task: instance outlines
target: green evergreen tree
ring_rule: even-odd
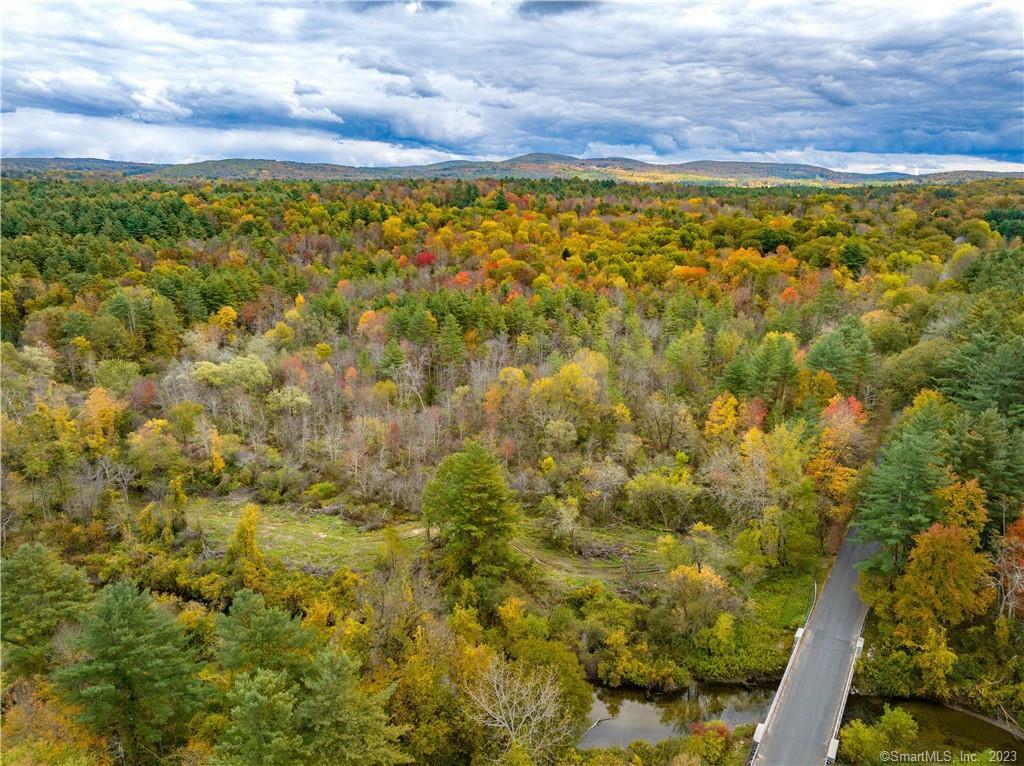
[[[664,356],[668,360],[679,377],[681,393],[694,393],[706,386],[706,376],[708,361],[708,354],[704,328],[698,321],[691,331],[680,333],[667,346]]]
[[[10,557],[2,561],[2,576],[0,580],[0,601],[2,605],[4,665],[6,670],[17,675],[41,672],[45,670],[53,636],[61,623],[77,621],[83,616],[91,591],[85,576],[77,569],[64,563],[50,550],[39,544],[24,544]]]
[[[945,362],[943,371],[937,376],[939,388],[954,401],[973,412],[995,407],[1013,426],[1024,426],[1024,375],[1019,374],[1024,367],[1024,331],[1020,322],[1019,298],[1004,290],[991,290],[984,293],[973,303],[957,329],[956,338],[958,342],[953,352]]]
[[[235,680],[226,697],[231,722],[218,742],[215,751],[218,761],[226,766],[296,766],[306,762],[301,751],[302,741],[295,712],[297,686],[289,682],[286,673],[259,669],[251,673],[242,673]]]
[[[870,337],[862,322],[857,317],[845,317],[838,329],[824,335],[812,344],[807,356],[807,367],[816,370],[824,370],[833,376],[842,391],[849,393],[854,393],[867,374],[870,365],[871,349]]]
[[[80,720],[102,734],[115,738],[124,748],[128,764],[156,761],[160,752],[186,735],[185,724],[199,702],[201,687],[195,675],[198,669],[189,654],[182,628],[170,614],[155,605],[148,591],[140,592],[132,582],[118,582],[107,586],[102,590],[92,613],[85,619],[77,647],[86,657],[80,662],[57,672],[56,679],[70,701],[83,707]]]
[[[867,481],[857,513],[856,521],[860,528],[860,539],[883,543],[883,550],[865,563],[865,568],[893,577],[902,571],[914,536],[939,519],[939,508],[934,492],[948,481],[943,455],[942,420],[936,405],[927,405],[923,410],[912,414],[908,422],[903,423],[883,451],[878,464]]]
[[[785,404],[789,393],[795,386],[799,369],[796,362],[796,345],[792,336],[775,332],[768,332],[750,357],[747,374],[748,390],[752,393],[760,396],[769,404],[776,403]]]
[[[371,695],[358,688],[358,665],[346,654],[327,649],[318,654],[310,671],[303,679],[298,710],[305,734],[303,749],[306,763],[331,764],[338,766],[388,766],[412,761],[398,748],[398,739],[407,727],[390,725],[385,707],[391,689]]]
[[[696,321],[698,313],[698,307],[696,299],[687,291],[680,291],[672,296],[667,302],[664,313],[663,326],[664,334],[671,339],[680,333],[691,329]]]
[[[218,636],[222,644],[217,657],[224,668],[234,671],[252,671],[258,668],[288,672],[292,678],[296,678],[307,670],[311,659],[314,636],[300,621],[279,608],[266,606],[263,596],[247,590],[237,592],[227,615],[218,615],[216,622]]]
[[[517,509],[499,463],[487,449],[478,443],[472,443],[464,451],[447,456],[423,491],[422,508],[426,524],[437,528],[449,560],[458,572],[470,575],[502,572],[510,558],[508,543],[517,514]]]
[[[443,321],[437,346],[440,358],[447,364],[457,364],[463,360],[465,353],[465,344],[461,327],[457,319],[451,314],[447,314]]]
[[[751,387],[748,383],[750,376],[750,370],[749,363],[746,356],[739,355],[728,364],[723,372],[723,384],[726,389],[740,395],[748,393]]]
[[[821,281],[816,295],[808,308],[821,321],[837,320],[842,314],[844,309],[842,292],[832,277],[828,276]]]
[[[397,340],[391,338],[386,345],[378,367],[379,373],[383,378],[394,379],[406,361],[405,356]]]
[[[456,182],[453,197],[453,202],[456,207],[463,208],[470,207],[475,203],[479,196],[479,191],[475,183],[471,182],[464,182],[460,180]]]
[[[973,293],[992,288],[999,288],[1019,295],[1024,293],[1024,249],[1016,248],[987,254],[976,260],[968,267],[963,275],[964,281],[971,286]],[[1017,214],[1015,220],[996,226],[1004,236],[1024,236],[1024,214],[1021,210],[1009,211]]]
[[[429,343],[433,338],[436,326],[436,322],[427,310],[422,305],[418,305],[409,316],[405,335],[413,342],[421,345]]]
[[[1010,428],[1005,418],[993,407],[979,413],[961,412],[952,419],[946,444],[948,459],[955,474],[965,480],[976,479],[986,494],[989,513],[988,528],[1001,535],[1017,514],[1024,492],[1024,430]]]
[[[982,327],[977,329],[963,342],[958,345],[945,366],[945,374],[940,381],[941,387],[954,401],[973,411],[995,408],[1015,425],[1024,427],[1024,335],[1001,334],[991,329]]]
[[[206,304],[198,287],[194,285],[190,285],[185,288],[183,295],[179,299],[182,312],[187,322],[193,322],[200,321],[206,318],[208,313],[208,309]]]
[[[872,254],[871,249],[865,244],[857,240],[850,240],[844,244],[840,252],[840,262],[849,269],[852,274],[859,276],[868,262]]]
[[[331,766],[391,766],[411,761],[400,749],[397,741],[407,728],[390,725],[385,707],[391,689],[374,694],[365,693],[358,685],[358,664],[344,654],[325,648],[317,654],[301,678],[290,675],[287,671],[261,668],[238,675],[227,695],[230,723],[216,745],[218,761],[231,766],[286,766],[315,763]]]

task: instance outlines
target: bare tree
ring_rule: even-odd
[[[768,506],[780,504],[783,500],[771,485],[768,460],[765,450],[756,450],[745,456],[738,447],[722,447],[713,452],[705,462],[702,472],[702,482],[730,515],[733,525],[741,529],[748,521],[761,517]]]
[[[496,658],[488,668],[466,685],[466,693],[469,699],[468,718],[493,733],[492,742],[497,750],[496,761],[516,747],[522,748],[533,762],[552,763],[560,752],[573,742],[577,729],[564,702],[556,670],[550,667],[524,668]]]
[[[589,506],[596,509],[596,514],[592,514],[602,519],[606,517],[614,506],[629,478],[627,471],[607,456],[602,462],[590,464],[581,471],[580,475],[587,493]]]
[[[659,452],[683,450],[693,457],[702,450],[703,445],[699,430],[689,409],[685,403],[659,393],[655,393],[644,399],[640,399],[634,408],[636,412],[638,424],[650,441],[653,449]]]
[[[1018,618],[1017,610],[1024,602],[1024,540],[1014,537],[1006,536],[999,541],[996,551],[995,560],[1000,601],[999,608],[1000,615],[1005,614],[1011,621]]]
[[[124,500],[125,508],[130,507],[129,492],[137,473],[134,468],[122,462],[115,460],[108,455],[104,455],[98,461],[97,475],[103,475],[108,483],[116,485],[121,491]]]

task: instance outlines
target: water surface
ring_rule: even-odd
[[[1015,762],[1024,763],[1024,744],[1008,732],[980,718],[930,702],[914,700],[887,700],[877,697],[851,696],[846,707],[844,723],[856,718],[872,724],[882,714],[886,703],[893,707],[900,707],[910,713],[918,723],[919,735],[915,747],[923,751],[949,752],[957,755],[961,752],[979,752],[987,749],[1007,751],[1018,754]]]
[[[579,748],[593,748],[626,745],[641,739],[652,744],[688,732],[691,723],[721,720],[731,727],[746,723],[755,723],[763,719],[774,693],[774,688],[749,688],[739,685],[696,684],[681,692],[648,696],[639,691],[596,689],[590,716],[590,723],[601,722],[588,731],[580,741]]]
[[[775,687],[747,687],[740,685],[706,684],[697,683],[682,692],[647,696],[636,690],[595,689],[589,723],[601,722],[584,734],[579,744],[583,749],[628,745],[638,739],[653,744],[672,737],[689,733],[691,723],[721,720],[731,727],[763,721],[775,692]],[[914,749],[956,753],[991,749],[1017,753],[1018,762],[1024,764],[1024,744],[1006,731],[977,717],[933,703],[914,700],[890,700],[888,704],[906,709],[918,721],[919,737]],[[851,696],[846,707],[844,723],[857,717],[871,724],[882,714],[885,700],[877,697]]]

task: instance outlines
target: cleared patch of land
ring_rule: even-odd
[[[407,522],[376,530],[366,531],[338,516],[313,513],[290,506],[263,506],[256,539],[261,548],[292,566],[310,565],[325,568],[335,568],[345,565],[358,569],[366,567],[383,547],[387,529],[391,529],[412,546],[419,547],[424,539],[422,526],[417,522]],[[212,545],[219,547],[225,545],[240,517],[241,503],[229,500],[197,499],[187,512],[190,524],[206,533]]]
[[[264,505],[256,538],[262,549],[292,566],[338,567],[346,565],[358,570],[368,566],[384,546],[389,529],[416,550],[425,543],[425,531],[419,520],[394,523],[378,529],[366,530],[340,516],[323,514],[302,509],[294,505]],[[657,567],[655,548],[656,538],[663,532],[622,527],[587,530],[585,534],[587,556],[546,544],[539,521],[525,518],[519,525],[512,545],[517,551],[559,576],[571,580],[606,579],[654,573]],[[205,532],[213,546],[225,546],[240,517],[241,501],[199,498],[193,502],[187,512],[190,524]]]
[[[348,566],[359,571],[368,567],[383,548],[390,531],[415,551],[425,544],[425,530],[419,520],[396,523],[375,530],[365,530],[339,516],[312,512],[293,505],[267,505],[263,508],[256,538],[261,548],[291,567],[311,566],[326,569]],[[595,579],[615,583],[655,580],[664,576],[656,551],[656,540],[664,531],[624,526],[613,526],[585,529],[579,537],[579,552],[548,544],[539,519],[527,518],[520,522],[512,544],[518,553],[534,561],[561,584],[571,586]],[[758,582],[752,597],[756,613],[765,623],[785,629],[794,629],[802,624],[812,601],[815,580],[822,586],[832,558],[822,557],[814,573],[776,575]],[[190,524],[203,530],[214,547],[224,547],[240,517],[241,500],[196,498],[188,510]],[[742,591],[742,581],[732,583]]]

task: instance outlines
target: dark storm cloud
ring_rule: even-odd
[[[42,5],[13,9],[6,20],[3,91],[5,154],[56,154],[75,147],[70,125],[87,125],[94,136],[111,135],[107,156],[123,155],[130,130],[159,132],[161,157],[176,150],[188,157],[253,145],[263,133],[268,153],[307,157],[312,145],[322,148],[324,159],[353,156],[368,163],[438,159],[455,155],[493,157],[536,151],[633,156],[655,161],[736,157],[853,165],[980,165],[1024,160],[1020,11],[1011,3],[827,4],[638,4],[543,2],[468,4],[404,2],[281,5],[168,3],[133,7]],[[286,137],[290,130],[306,137],[299,150]]]

